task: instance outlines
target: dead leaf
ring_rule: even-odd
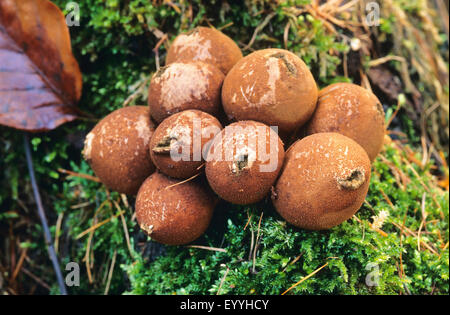
[[[373,84],[375,85],[388,97],[389,101],[395,103],[397,100],[399,94],[403,92],[403,88],[400,79],[393,74],[389,69],[383,66],[377,66],[369,69],[368,75]]]
[[[80,69],[72,53],[69,31],[63,14],[56,5],[47,0],[0,0],[0,124],[23,130],[39,132],[53,129],[66,122],[74,120],[77,116],[77,109],[75,105],[81,97],[82,81]]]

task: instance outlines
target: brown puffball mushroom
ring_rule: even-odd
[[[216,118],[204,112],[196,110],[186,110],[166,118],[156,129],[150,143],[150,155],[152,160],[155,165],[162,173],[175,178],[186,179],[191,177],[200,172],[201,167],[204,162],[203,156],[206,154],[208,148],[206,146],[223,127]]]
[[[284,137],[290,134],[303,125],[312,115],[316,105],[318,93],[316,83],[310,71],[304,62],[296,55],[286,50],[280,49],[265,49],[254,52],[240,60],[232,69],[225,78],[222,89],[222,102],[226,113],[230,120],[253,120],[262,122],[270,126],[278,126],[280,135]]]
[[[178,35],[172,43],[168,51],[166,59],[166,65],[176,62],[183,62],[202,61],[214,65],[222,71],[226,75],[236,62],[243,57],[242,52],[233,40],[221,32],[213,28],[201,27],[197,27],[190,31],[179,35]]]
[[[154,126],[150,119],[149,110],[147,106],[129,106],[117,110],[111,113],[102,119],[86,137],[83,153],[84,157],[88,162],[98,178],[104,184],[109,188],[118,192],[132,195],[136,194],[141,184],[150,174],[154,172],[155,167],[151,161],[148,149],[149,142],[154,130]]]
[[[280,176],[272,193],[272,201],[279,214],[288,222],[300,228],[311,230],[319,230],[328,229],[337,225],[352,217],[362,205],[368,191],[371,167],[370,161],[364,149],[352,139],[337,133],[317,133],[297,141],[287,151],[285,164]]]
[[[278,175],[284,160],[284,151],[283,144],[276,132],[264,124],[253,121],[239,121],[226,127],[215,137],[207,155],[206,172],[208,181],[213,190],[223,199],[234,204],[248,204],[260,201],[268,194]]]
[[[173,63],[167,66],[160,68],[154,75],[150,83],[148,98],[148,103],[152,117],[156,122],[160,123],[166,118],[173,114],[184,110],[193,109],[201,110],[214,116],[218,115],[221,102],[221,89],[224,78],[223,74],[219,69],[212,65],[201,62],[193,62],[191,63]]]
[[[156,172],[146,179],[139,190],[136,200],[135,208],[137,221],[140,227],[154,240],[160,243],[171,245],[178,245],[190,243],[203,234],[209,225],[217,199],[212,191],[199,178],[180,184],[178,180],[166,176],[158,172]]]
[[[306,135],[323,132],[337,132],[351,138],[360,144],[366,151],[371,161],[373,161],[382,148],[385,132],[385,116],[382,105],[376,96],[372,93],[364,88],[354,84],[348,83],[335,83],[323,89],[319,92],[319,97],[316,110],[306,127]]]

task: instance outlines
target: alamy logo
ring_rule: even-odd
[[[66,23],[68,27],[76,26],[80,26],[80,8],[78,3],[76,2],[70,2],[66,4],[66,11],[68,12],[66,16]]]
[[[70,272],[66,275],[65,282],[68,287],[79,286],[80,286],[80,268],[78,264],[74,262],[70,262],[66,265],[65,270]]]
[[[372,1],[367,3],[365,9],[366,13],[365,22],[367,26],[379,26],[380,22],[380,7],[377,1]]]
[[[379,285],[379,281],[380,275],[379,265],[376,263],[372,263],[372,262],[368,264],[367,264],[365,269],[368,271],[370,271],[367,275],[365,279],[365,281],[366,285],[370,287],[377,286]]]

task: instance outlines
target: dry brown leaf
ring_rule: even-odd
[[[0,124],[18,129],[37,132],[51,130],[66,122],[74,120],[77,116],[77,109],[75,105],[81,97],[82,81],[81,73],[77,62],[72,54],[69,31],[63,14],[56,5],[47,0],[0,0]]]

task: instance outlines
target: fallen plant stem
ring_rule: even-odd
[[[113,255],[111,264],[108,276],[107,284],[104,293],[104,295],[108,295],[109,290],[111,282],[112,276],[114,269],[117,254],[117,250],[115,250]]]
[[[55,239],[54,244],[55,252],[58,253],[59,241],[59,239],[61,231],[61,227],[64,215],[64,212],[61,212],[58,216],[56,226],[55,235]]]
[[[126,241],[127,242],[127,246],[130,253],[130,257],[133,257],[133,252],[128,231],[128,229],[125,218],[123,214],[126,211],[122,211],[119,205],[116,201],[113,201],[114,204],[117,209],[120,213],[121,220],[123,227],[124,232]]]
[[[61,295],[67,295],[67,291],[64,282],[61,270],[59,264],[57,256],[54,249],[51,234],[48,225],[47,220],[40,195],[35,176],[34,168],[32,163],[32,159],[31,152],[28,135],[27,133],[24,133],[24,144],[27,163],[28,168],[34,196],[37,205],[38,213],[44,232],[44,236],[49,255],[52,262],[53,268],[55,272]]]
[[[51,287],[41,279],[29,271],[27,268],[23,267],[22,270],[22,272],[34,280],[40,285],[45,288],[49,291],[51,291]]]
[[[86,174],[78,173],[72,171],[59,168],[58,171],[58,172],[69,175],[69,176],[82,178],[90,180],[96,182],[101,182],[99,178],[97,177]]]
[[[198,173],[193,176],[187,179],[174,184],[170,185],[164,188],[167,189],[183,184],[192,180],[199,176],[200,176],[201,173]]]
[[[194,248],[207,250],[221,252],[227,252],[227,250],[225,249],[212,247],[197,245],[188,245],[185,247],[190,248]]]
[[[272,12],[271,14],[267,15],[263,22],[259,25],[256,28],[250,41],[242,50],[246,50],[250,49],[256,39],[257,36],[260,31],[266,27],[266,26],[270,21],[276,14],[276,12]]]
[[[420,243],[431,252],[434,254],[438,254],[436,249],[435,249],[428,244],[421,240],[420,239]],[[408,234],[413,237],[417,237],[417,235],[412,231],[405,226],[404,229],[404,231]],[[398,224],[394,222],[390,222],[400,230],[402,230],[402,227]]]
[[[306,280],[310,278],[320,271],[321,269],[325,268],[328,264],[328,262],[322,266],[317,269],[307,276],[303,278],[295,284],[293,285],[288,289],[281,294],[282,295],[284,295],[291,290],[299,285]]]
[[[223,277],[221,280],[218,290],[216,295],[220,295],[221,287],[222,289],[223,283],[224,283],[229,271],[230,270],[228,266],[227,267],[227,268]]]
[[[122,214],[123,214],[124,211],[122,211],[117,214],[114,215],[109,218],[102,221],[98,223],[79,234],[77,236],[75,239],[77,240],[81,238],[87,234],[91,231],[92,231],[107,223],[113,219],[114,218],[116,218]]]
[[[24,260],[26,256],[28,249],[29,248],[23,248],[19,260],[15,268],[10,280],[8,281],[11,283],[13,283],[18,275],[23,265]]]
[[[253,260],[252,269],[253,273],[256,273],[255,267],[256,261],[256,254],[258,249],[260,233],[261,223],[263,215],[264,212],[261,212],[261,215],[259,220],[257,234],[255,242],[255,245],[253,251]]]

